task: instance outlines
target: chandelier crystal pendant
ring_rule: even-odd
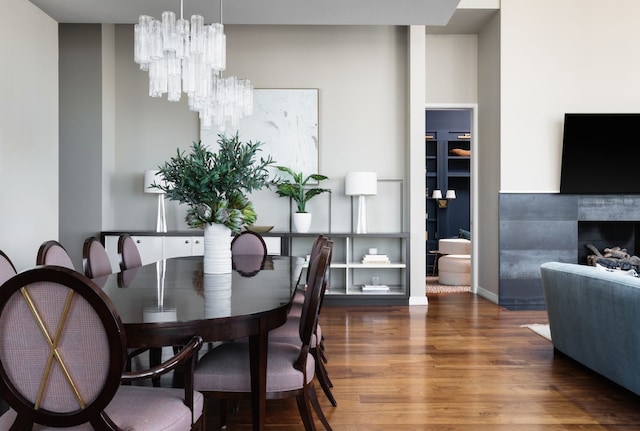
[[[204,24],[204,18],[200,15],[192,15],[190,21],[183,19],[183,1],[181,0],[180,18],[176,19],[175,13],[170,11],[162,12],[161,22],[150,16],[142,15],[134,26],[134,61],[139,64],[140,69],[149,73],[149,96],[154,97],[161,97],[166,94],[169,101],[180,101],[182,92],[187,94],[189,110],[198,111],[202,129],[216,127],[223,132],[228,124],[237,129],[240,118],[253,113],[253,87],[248,79],[221,76],[226,67],[226,38],[222,21],[222,0],[220,0],[220,23]]]

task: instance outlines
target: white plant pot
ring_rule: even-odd
[[[221,224],[213,223],[205,225],[204,236],[204,247],[203,270],[204,274],[226,274],[232,272],[231,245],[231,229]]]
[[[299,213],[297,212],[293,214],[293,222],[294,230],[299,233],[304,233],[309,232],[311,224],[312,214],[310,213]]]

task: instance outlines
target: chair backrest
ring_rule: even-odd
[[[7,255],[0,249],[0,286],[7,280],[13,276],[17,273],[15,267]]]
[[[257,233],[250,231],[244,231],[233,238],[231,245],[233,267],[241,275],[248,277],[256,275],[264,266],[267,254],[267,249],[266,244],[262,236]]]
[[[317,256],[321,249],[326,244],[329,239],[323,235],[318,235],[314,241],[311,248],[309,258],[309,263],[313,262],[313,261]],[[307,285],[309,281],[309,276],[310,272],[307,270],[306,280]]]
[[[51,426],[74,426],[93,420],[101,421],[106,430],[104,408],[109,404],[119,387],[126,357],[126,343],[124,327],[113,305],[98,286],[82,274],[70,269],[58,266],[40,266],[20,273],[8,280],[0,291],[0,385],[4,399],[17,414],[16,423],[21,422],[21,429],[31,429],[30,424],[35,423]]]
[[[97,238],[92,236],[86,239],[83,246],[83,262],[84,272],[87,277],[92,278],[101,277],[112,273],[111,263],[108,255],[103,245]]]
[[[43,242],[38,251],[36,261],[36,265],[53,265],[60,266],[71,269],[75,269],[72,261],[65,248],[57,241],[53,240]]]
[[[244,231],[234,237],[231,243],[231,247],[232,255],[261,255],[263,256],[267,254],[267,246],[262,236],[257,233],[250,231]]]
[[[300,321],[299,335],[302,342],[302,346],[303,354],[309,351],[312,336],[316,328],[321,299],[321,295],[324,288],[328,265],[331,253],[331,245],[326,245],[320,249],[317,257],[310,264],[310,274],[309,278],[310,282],[305,293],[305,299],[303,303]],[[297,362],[298,366],[301,363]]]
[[[131,236],[127,234],[121,234],[118,240],[118,254],[120,258],[119,264],[122,271],[130,268],[142,266],[142,260],[137,246]]]

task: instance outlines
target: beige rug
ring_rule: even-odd
[[[431,293],[459,293],[470,292],[470,286],[462,285],[463,286],[458,286],[442,285],[438,283],[438,276],[426,276],[426,291],[427,295]]]
[[[535,333],[545,338],[550,341],[552,341],[551,337],[550,328],[549,324],[543,324],[533,323],[535,324],[530,324],[520,325],[521,327],[525,327],[529,329]]]

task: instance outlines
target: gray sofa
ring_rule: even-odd
[[[602,375],[635,393],[640,395],[640,279],[623,272],[611,272],[591,266],[554,262],[541,264],[542,283],[546,302],[550,327],[554,348]]]

